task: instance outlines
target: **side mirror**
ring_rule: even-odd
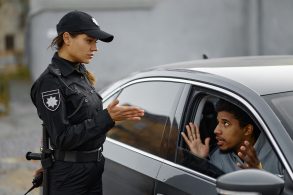
[[[263,195],[261,194],[279,195],[284,187],[284,180],[277,176],[265,171],[256,169],[244,169],[237,171],[233,172],[223,175],[218,178],[216,182],[216,186],[218,194],[223,195],[241,194],[242,195]]]

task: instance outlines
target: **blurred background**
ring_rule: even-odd
[[[29,95],[31,84],[49,64],[54,51],[48,47],[56,34],[56,25],[62,16],[69,11],[76,10],[84,11],[95,17],[102,29],[115,35],[114,42],[108,43],[98,42],[99,52],[87,67],[97,76],[97,89],[102,89],[112,82],[122,78],[134,72],[158,65],[182,61],[201,59],[204,54],[211,58],[258,55],[293,55],[293,26],[292,22],[293,14],[293,0],[287,0],[177,0],[19,0],[0,0],[0,195],[23,194],[31,185],[34,170],[41,165],[37,162],[30,162],[25,160],[26,151],[38,152],[41,142],[41,122],[38,117]],[[37,189],[32,194],[40,194]]]

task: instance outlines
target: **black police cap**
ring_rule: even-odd
[[[95,38],[104,42],[110,42],[113,40],[114,36],[100,29],[99,25],[95,19],[87,13],[75,10],[68,13],[62,17],[57,25],[57,31],[58,35],[64,32],[77,32],[84,33],[91,37]]]

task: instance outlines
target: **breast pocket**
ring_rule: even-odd
[[[88,99],[84,94],[75,92],[74,93],[68,94],[66,101],[67,115],[68,120],[73,124],[79,123],[85,120],[90,118],[88,110],[89,110],[89,104]]]

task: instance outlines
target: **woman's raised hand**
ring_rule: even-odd
[[[144,117],[144,110],[138,107],[134,106],[123,106],[119,105],[119,100],[115,99],[109,104],[107,108],[108,112],[113,120],[115,121],[130,120],[140,120],[143,115]]]

